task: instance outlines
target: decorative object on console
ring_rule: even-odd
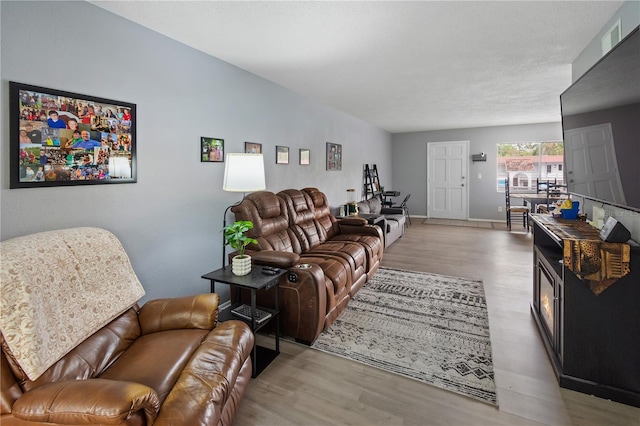
[[[563,219],[576,220],[578,216],[579,208],[579,201],[572,201],[567,199],[562,203],[561,210],[561,215]]]
[[[583,221],[563,220],[554,218],[547,215],[537,215],[536,219],[539,224],[545,227],[558,236],[562,241],[562,254],[563,260],[562,265],[572,272],[578,279],[587,283],[594,294],[598,295],[620,279],[629,274],[630,270],[630,248],[629,244],[602,241],[599,231]]]
[[[342,168],[342,145],[328,142],[326,144],[326,171],[340,171]]]
[[[224,162],[224,139],[205,137],[201,137],[201,162]]]
[[[355,189],[346,189],[347,195],[346,211],[345,212],[347,216],[351,216],[359,214],[358,213],[358,205],[356,201]]]
[[[237,221],[232,224],[224,227],[224,235],[225,243],[231,246],[233,249],[238,251],[238,255],[234,256],[232,262],[232,272],[236,275],[240,276],[248,274],[251,270],[251,257],[245,254],[245,247],[251,243],[257,244],[257,240],[249,237],[244,233],[253,228],[253,223],[250,221]]]
[[[276,146],[276,164],[289,164],[289,147],[285,146]]]
[[[264,168],[264,160],[262,154],[240,153],[228,153],[226,159],[223,186],[223,191],[234,192],[244,192],[243,199],[246,193],[257,191],[265,190],[266,186]],[[223,237],[222,258],[222,267],[226,266],[226,237]],[[242,200],[226,208],[223,215],[223,230],[227,227],[226,220],[227,213],[232,207],[240,204]]]
[[[137,117],[135,104],[13,82],[10,82],[10,188],[23,188],[136,182],[136,129]]]
[[[604,241],[609,242],[615,242],[626,243],[631,237],[631,233],[623,224],[619,222],[613,217],[609,217],[602,228],[599,235]]]
[[[341,316],[327,329],[323,331],[312,346],[313,348],[411,378],[497,406],[497,397],[493,367],[487,308],[482,281],[433,274],[380,267],[374,277],[352,299]]]

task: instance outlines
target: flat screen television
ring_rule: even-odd
[[[560,96],[564,139],[565,179],[569,192],[594,200],[640,211],[640,26],[636,28],[565,91]]]

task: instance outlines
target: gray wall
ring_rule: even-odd
[[[314,102],[238,68],[188,47],[85,2],[1,2],[1,91],[2,147],[0,151],[0,239],[5,239],[34,232],[77,226],[100,226],[112,231],[120,238],[147,293],[146,299],[207,292],[210,285],[199,276],[221,266],[222,216],[225,207],[241,198],[241,194],[222,192],[223,163],[199,163],[199,136],[224,138],[226,152],[243,152],[245,141],[262,143],[265,158],[267,189],[274,192],[284,189],[316,186],[324,190],[333,206],[346,202],[346,188],[361,188],[363,163],[377,163],[386,186],[391,187],[391,137],[388,133],[350,116]],[[137,104],[138,183],[130,184],[9,190],[9,131],[8,80],[129,102]],[[324,159],[325,145],[327,141],[343,144],[343,168],[341,172],[326,172]],[[275,145],[290,146],[290,165],[275,165]],[[298,166],[298,148],[311,149],[311,166]]]
[[[621,40],[640,24],[640,2],[636,0],[625,2],[614,15],[578,56],[572,64],[572,81],[576,81],[581,76],[602,57],[601,40],[604,33],[610,29],[619,18],[621,22]]]
[[[504,193],[497,193],[497,144],[512,142],[562,140],[561,124],[559,122],[525,125],[518,125],[403,133],[393,135],[393,179],[394,189],[406,194],[412,193],[408,205],[411,215],[427,216],[427,142],[470,141],[469,154],[487,153],[487,162],[473,162],[469,159],[468,187],[469,191],[469,218],[485,220],[505,220],[505,214],[498,211],[498,206],[504,207]],[[478,172],[483,176],[478,180]]]

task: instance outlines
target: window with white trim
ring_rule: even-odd
[[[504,192],[505,179],[509,179],[510,190],[520,192],[537,192],[537,182],[551,182],[564,185],[563,167],[564,163],[564,150],[562,141],[544,141],[542,142],[525,142],[497,143],[497,192]]]

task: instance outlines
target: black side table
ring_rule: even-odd
[[[236,288],[238,301],[241,301],[240,294],[241,289],[247,289],[251,291],[251,320],[233,314],[232,311],[243,303],[234,303],[228,311],[219,312],[220,320],[227,320],[231,319],[242,320],[248,324],[254,334],[272,320],[276,320],[275,335],[275,350],[255,344],[251,354],[252,364],[252,378],[256,377],[280,354],[279,345],[279,278],[287,272],[285,269],[279,269],[275,275],[265,275],[261,266],[253,266],[250,274],[239,276],[233,274],[231,265],[224,267],[206,274],[201,277],[211,281],[211,292],[215,292],[215,282],[223,283]],[[257,316],[256,295],[257,290],[267,290],[275,286],[275,294],[274,309],[259,307],[259,309],[270,314],[269,318],[261,322],[256,321]]]

